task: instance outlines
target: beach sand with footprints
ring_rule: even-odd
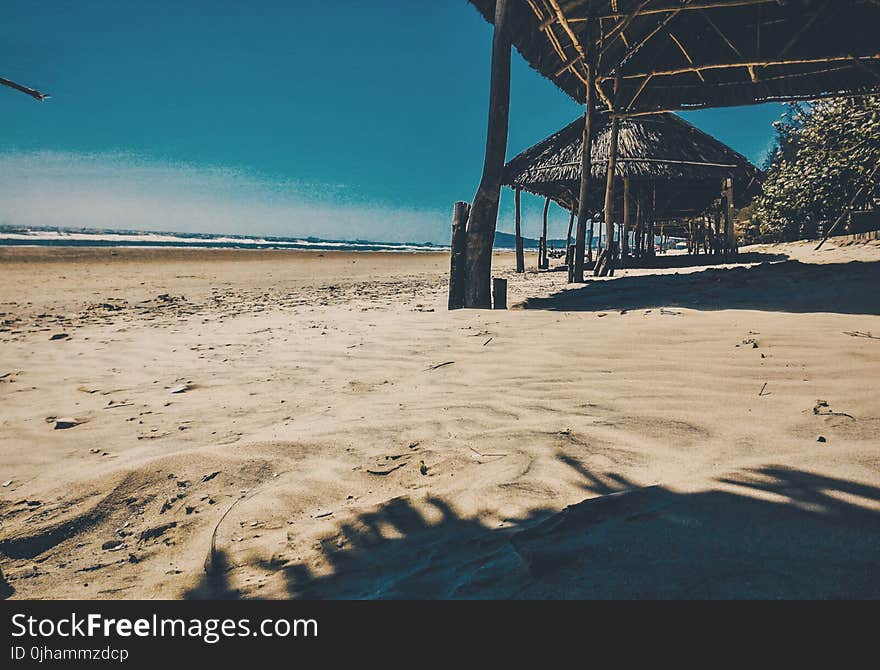
[[[0,560],[3,595],[12,598],[385,597],[880,597],[876,570],[880,557],[880,248],[877,244],[829,244],[818,253],[807,243],[746,248],[740,265],[686,267],[676,255],[569,289],[564,272],[514,274],[512,253],[496,254],[494,274],[509,279],[509,311],[446,311],[448,254],[296,252],[292,251],[0,248]]]

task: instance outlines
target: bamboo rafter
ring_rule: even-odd
[[[806,59],[772,59],[736,62],[705,64],[655,71],[635,73],[629,73],[621,75],[623,79],[640,79],[648,76],[657,77],[667,77],[696,72],[716,70],[756,67],[768,67],[823,64],[837,63],[851,61],[855,58],[862,60],[880,60],[880,53],[855,56],[847,54],[845,55]],[[615,75],[605,75],[598,77],[602,81],[613,80]],[[814,72],[804,74],[816,74]]]
[[[545,0],[548,9],[546,18],[534,0],[526,0],[537,18],[539,30],[545,34],[563,64],[556,72],[557,77],[568,69],[578,78],[585,87],[589,85],[589,76],[587,72],[586,53],[577,36],[571,28],[563,11],[557,0]],[[553,31],[554,23],[559,23],[567,34],[576,52],[575,56],[567,57],[564,49]],[[596,87],[597,92],[607,107],[611,109],[611,102],[600,88]],[[578,70],[575,65],[580,65],[584,72]]]
[[[671,40],[675,43],[686,59],[691,65],[696,65],[693,59],[683,44],[671,31],[667,33]],[[705,78],[703,74],[698,71],[697,74],[701,81],[705,83]]]
[[[757,5],[779,4],[779,0],[715,0],[694,3],[684,10],[688,11]],[[678,11],[681,6],[679,2],[672,4],[650,8],[641,12],[642,16],[654,15]],[[597,16],[596,18],[618,20],[627,17],[629,13],[619,11]],[[587,17],[576,17],[570,16],[568,19],[570,23],[576,23],[586,21]],[[585,4],[582,2],[577,2],[566,6],[566,10],[570,10]]]
[[[826,97],[832,94],[865,94],[880,89],[880,42],[871,43],[869,28],[880,26],[879,0],[640,0],[520,0],[516,46],[531,65],[576,100],[583,103],[590,65],[595,69],[595,92],[601,105],[620,116],[707,107]],[[612,109],[610,81],[619,73],[625,85],[620,108]],[[491,21],[492,0],[469,0]],[[828,19],[828,40],[824,40],[822,23]],[[584,22],[592,17],[594,29]]]

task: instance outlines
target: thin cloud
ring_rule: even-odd
[[[394,242],[448,242],[449,233],[446,213],[359,201],[344,184],[314,184],[275,180],[224,167],[203,167],[147,161],[128,154],[79,154],[47,152],[0,155],[0,224],[23,226],[79,227],[109,229],[303,237],[311,236],[329,239],[363,239]]]

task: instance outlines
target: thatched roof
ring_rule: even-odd
[[[736,205],[745,204],[759,186],[762,173],[742,155],[673,113],[621,119],[616,174],[619,178],[628,177],[636,187],[657,186],[659,216],[675,218],[703,212],[719,195],[723,178],[733,177]],[[555,200],[565,208],[572,208],[577,200],[580,176],[580,160],[584,119],[580,117],[569,125],[516,156],[505,167],[504,184]],[[597,212],[602,208],[610,140],[610,118],[601,114],[591,156],[592,171],[590,209]]]
[[[597,85],[605,107],[614,97],[614,72],[618,69],[621,77],[620,106],[631,113],[752,104],[761,102],[804,99],[880,91],[880,2],[869,0],[507,0],[512,41],[528,63],[580,103],[585,100],[584,56],[593,44],[599,57]],[[495,0],[469,0],[490,23],[494,16]]]

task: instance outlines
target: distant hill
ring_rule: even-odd
[[[502,249],[515,249],[515,235],[498,231],[496,231],[494,242],[494,247]],[[538,240],[530,238],[523,238],[523,245],[525,249],[538,249]],[[550,239],[547,246],[564,249],[566,245],[566,239]]]

